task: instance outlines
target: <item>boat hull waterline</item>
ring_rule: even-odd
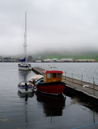
[[[34,86],[34,85],[26,81],[23,81],[19,83],[18,86],[18,91],[22,93],[29,93],[33,92]]]
[[[18,91],[22,93],[29,93],[33,92],[33,88],[28,88],[28,91],[25,90],[25,88],[19,88],[18,86]]]
[[[31,70],[32,69],[31,64],[26,64],[28,65],[24,64],[25,65],[21,64],[18,64],[18,69],[21,70]]]
[[[49,83],[39,83],[37,86],[37,90],[43,93],[44,94],[52,96],[57,96],[61,95],[64,91],[65,87],[65,83],[61,82],[51,82]]]

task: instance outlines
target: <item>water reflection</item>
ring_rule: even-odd
[[[30,71],[20,71],[18,72],[19,74],[19,79],[22,80],[27,80],[27,77]]]
[[[17,93],[20,98],[25,98],[25,101],[27,101],[30,96],[31,99],[34,95],[34,92],[30,93],[20,93],[18,90],[18,93]]]
[[[43,108],[44,112],[46,115],[47,116],[62,116],[62,110],[64,109],[65,105],[65,97],[63,95],[58,98],[55,98],[44,95],[38,92],[36,92],[37,100],[39,102],[43,103]]]
[[[25,93],[20,93],[18,90],[18,93],[17,93],[20,98],[25,98],[25,102],[24,111],[25,118],[24,116],[25,120],[25,128],[28,128],[29,124],[28,117],[28,102],[27,104],[28,98],[32,98],[34,96],[34,92],[30,93],[25,94],[27,93],[23,94]]]
[[[82,111],[86,111],[91,113],[92,115],[92,120],[91,124],[86,125],[85,123],[84,129],[86,127],[87,129],[87,125],[89,129],[91,125],[92,126],[94,126],[90,128],[94,128],[96,125],[97,123],[98,125],[98,119],[97,121],[96,116],[98,113],[98,106],[91,103],[87,100],[82,98],[83,97],[77,96],[71,96],[70,94],[71,102],[69,106],[74,105],[76,105],[78,103],[80,105],[81,105],[83,106],[79,109]],[[76,127],[79,128],[83,128],[81,127]],[[78,110],[77,111],[78,113]]]

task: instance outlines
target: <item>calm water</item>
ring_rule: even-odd
[[[23,72],[18,70],[17,63],[0,63],[0,129],[76,129],[80,128],[87,129],[91,129],[98,128],[98,113],[88,108],[88,104],[86,102],[82,102],[79,98],[75,98],[69,97],[65,95],[67,97],[62,97],[58,99],[51,98],[34,93],[33,94],[25,95],[20,94],[19,95],[17,86],[19,82],[25,79],[29,80],[28,79],[32,76],[36,74],[35,73],[31,71],[27,72]],[[58,65],[58,68],[63,70],[67,72],[69,74],[72,72],[77,75],[80,74],[80,75],[84,73],[84,76],[90,75],[92,76],[93,75],[97,77],[98,69],[98,64],[96,63],[89,63],[85,64],[81,63],[59,63],[53,65]],[[46,63],[32,63],[32,66],[36,66],[45,67]],[[87,70],[90,73],[86,73]]]

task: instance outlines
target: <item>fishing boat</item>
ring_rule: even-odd
[[[62,76],[63,72],[58,70],[47,70],[43,71],[43,77],[44,75],[43,82],[41,80],[41,82],[36,85],[38,86],[36,86],[38,91],[42,93],[50,96],[54,96],[57,97],[61,95],[64,91],[66,85],[63,81],[62,83]]]
[[[33,91],[33,87],[35,86],[31,83],[27,81],[23,81],[19,83],[18,86],[18,91],[21,93],[32,93]]]
[[[23,44],[24,48],[24,53],[25,51],[24,56],[24,58],[19,60],[21,61],[20,62],[22,63],[18,64],[18,69],[21,70],[31,70],[32,69],[31,64],[28,64],[27,59],[27,29],[26,31],[27,27],[26,23],[27,25],[26,21],[27,13],[25,11],[25,28],[24,41],[24,46]]]

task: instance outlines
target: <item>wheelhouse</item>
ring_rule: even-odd
[[[45,82],[51,82],[62,81],[62,76],[63,72],[62,71],[58,71],[54,70],[56,71],[43,71],[44,81]]]

